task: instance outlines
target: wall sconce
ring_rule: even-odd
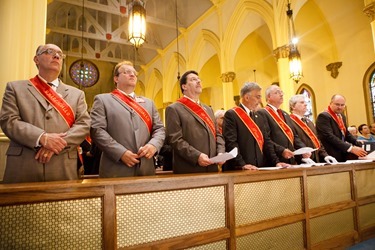
[[[130,7],[129,24],[128,28],[129,34],[129,42],[133,44],[137,50],[145,41],[146,29],[146,12],[143,1],[138,0],[134,0]]]
[[[297,47],[298,39],[296,38],[293,17],[293,12],[290,7],[291,4],[290,4],[289,0],[287,5],[288,9],[286,12],[288,17],[288,21],[289,41],[289,62],[290,78],[294,80],[297,84],[302,77],[303,77],[302,68],[301,57]]]

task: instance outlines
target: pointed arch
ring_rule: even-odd
[[[220,55],[220,41],[218,36],[213,32],[211,30],[203,29],[200,33],[198,38],[195,43],[192,49],[194,52],[200,55],[204,55],[208,53],[205,49],[207,45],[210,45],[213,49],[213,53],[209,54],[207,59],[211,58],[214,54]],[[200,69],[205,62],[205,58],[195,56],[191,58],[190,62],[192,62],[189,64],[197,70],[200,71]],[[202,52],[205,51],[205,53]]]
[[[367,123],[370,124],[375,122],[375,63],[373,63],[367,70],[364,75],[363,82],[363,88],[365,96],[365,104],[366,111]]]
[[[244,33],[243,24],[251,11],[259,14],[262,19],[266,24],[270,31],[272,44],[274,48],[276,43],[276,38],[274,33],[275,27],[273,10],[271,5],[266,1],[250,0],[246,0],[248,1],[243,1],[237,6],[232,15],[225,32],[224,36],[225,38],[223,47],[224,49],[224,56],[228,59],[224,61],[229,64],[222,67],[227,70],[233,70],[234,61],[235,53],[234,53],[241,42],[236,40],[238,40],[238,34]],[[247,32],[250,33],[251,29]]]

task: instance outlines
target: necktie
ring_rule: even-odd
[[[55,92],[56,90],[57,89],[55,85],[49,82],[48,83]]]
[[[254,111],[251,111],[250,109],[249,116],[252,117],[250,118],[254,120]]]
[[[281,109],[277,109],[277,112],[280,117],[284,122],[285,120]]]
[[[307,124],[307,121],[305,117],[303,117],[301,118],[302,122],[303,122]]]

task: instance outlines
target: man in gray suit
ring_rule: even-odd
[[[212,108],[199,102],[199,97],[202,92],[202,85],[197,72],[193,71],[187,71],[182,76],[180,80],[180,87],[184,96],[166,108],[166,117],[167,139],[172,148],[173,154],[173,173],[188,173],[217,172],[219,167],[209,159],[225,151],[224,139],[218,129],[214,114]]]
[[[34,61],[39,71],[38,75],[31,79],[11,82],[7,83],[0,115],[0,122],[2,130],[10,140],[10,145],[6,153],[7,157],[3,183],[9,183],[70,180],[78,179],[77,166],[77,147],[89,133],[90,119],[87,110],[84,92],[61,82],[58,77],[62,68],[62,63],[65,56],[60,48],[52,43],[39,46],[34,57]]]
[[[315,148],[318,150],[313,152],[311,158],[315,162],[322,162],[324,161],[328,163],[337,163],[337,160],[333,157],[328,155],[322,144],[318,138],[317,135],[316,129],[312,121],[305,116],[307,109],[307,104],[303,95],[293,95],[289,101],[289,105],[291,113],[290,117],[293,122],[293,126],[299,137],[302,141],[307,147]]]
[[[114,71],[114,81],[117,88],[110,93],[104,94],[100,94],[95,97],[93,107],[91,111],[92,124],[91,127],[91,135],[92,139],[102,151],[99,173],[99,177],[122,177],[151,175],[155,174],[154,156],[161,148],[165,139],[165,129],[159,115],[154,103],[150,99],[135,95],[134,91],[137,83],[137,73],[134,68],[132,63],[128,61],[123,61],[116,65]]]

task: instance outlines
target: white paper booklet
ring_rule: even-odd
[[[209,159],[214,163],[217,163],[226,161],[233,158],[237,156],[238,152],[238,150],[236,147],[234,148],[229,152],[219,155],[216,156]]]

